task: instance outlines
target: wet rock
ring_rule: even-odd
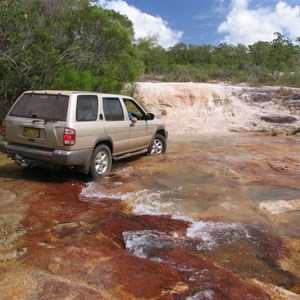
[[[265,133],[272,136],[284,135],[289,136],[297,134],[300,132],[300,126],[291,126],[277,125],[276,127],[272,127],[267,130],[265,130]]]
[[[293,96],[293,100],[300,100],[300,93],[295,93]]]
[[[27,252],[27,248],[23,247],[21,247],[21,248],[9,250],[5,250],[1,249],[0,252],[0,261],[6,261],[13,260],[20,257],[21,256]]]
[[[267,201],[262,202],[259,204],[259,208],[272,214],[277,214],[282,213],[295,211],[299,211],[300,209],[300,200],[298,199],[294,199],[296,200],[292,200],[286,201],[288,200]]]
[[[252,282],[256,284],[262,288],[268,291],[271,297],[271,299],[280,300],[299,300],[299,295],[283,288],[281,287],[275,286],[271,284],[263,283],[256,280],[252,280]]]
[[[186,221],[172,219],[166,216],[136,216],[128,215],[123,212],[123,203],[116,200],[104,200],[97,205],[83,202],[77,204],[74,195],[74,187],[67,184],[59,186],[61,189],[72,188],[65,194],[63,202],[57,196],[59,192],[56,187],[48,184],[46,192],[49,196],[47,201],[37,201],[31,198],[31,211],[27,218],[27,225],[33,228],[36,220],[33,216],[39,215],[39,226],[26,237],[30,249],[20,260],[24,266],[40,270],[47,270],[53,277],[49,280],[39,279],[36,296],[42,288],[46,295],[66,298],[72,295],[78,297],[84,293],[91,299],[91,291],[99,296],[100,291],[106,291],[111,295],[107,298],[130,299],[143,298],[147,299],[156,298],[170,299],[191,297],[196,294],[205,291],[209,291],[217,298],[225,295],[231,299],[240,299],[241,295],[246,299],[269,299],[268,295],[260,289],[246,282],[230,272],[216,266],[213,262],[194,253],[189,244],[186,245],[183,237],[188,224]],[[130,230],[140,230],[151,227],[156,232],[163,232],[162,238],[167,237],[168,242],[162,247],[158,244],[152,243],[153,250],[149,249],[158,259],[153,260],[137,257],[124,248],[122,232]],[[183,242],[181,247],[174,243],[173,239]],[[64,278],[63,285],[54,278],[58,277]],[[51,247],[41,247],[41,239],[44,245],[51,245]],[[61,210],[67,204],[68,209]],[[54,224],[49,220],[57,220]],[[74,284],[77,288],[73,289]]]
[[[278,263],[282,269],[291,272],[291,273],[296,275],[298,279],[298,285],[292,288],[292,291],[296,293],[300,294],[300,241],[296,239],[292,239],[285,237],[284,242],[286,249],[289,249],[289,255],[287,255],[278,260]]]
[[[120,186],[124,185],[124,183],[120,181],[117,181],[112,184],[115,186]]]
[[[284,102],[286,106],[287,107],[289,108],[291,112],[298,114],[299,114],[300,110],[300,93],[298,92],[294,92],[294,93],[285,99]]]
[[[298,97],[297,99],[289,100],[287,101],[287,105],[290,110],[291,108],[291,111],[296,111],[296,112],[300,110],[300,98],[298,101]]]
[[[19,223],[16,223],[12,224],[6,224],[1,226],[0,229],[0,250],[3,249],[12,247],[18,240],[21,237],[26,233],[26,228],[25,230],[24,226]]]
[[[145,157],[115,165],[111,175],[91,185],[69,175],[59,173],[54,176],[25,175],[6,178],[0,166],[0,183],[8,192],[14,191],[15,196],[2,206],[0,212],[1,220],[17,231],[23,228],[27,231],[11,241],[13,251],[24,248],[28,251],[13,259],[0,262],[0,294],[3,299],[151,299],[197,299],[201,298],[226,299],[290,299],[285,297],[299,297],[300,290],[299,275],[299,214],[296,210],[275,214],[259,209],[259,204],[271,199],[299,199],[299,140],[295,137],[272,137],[248,135],[187,136],[175,143],[171,140],[168,154],[163,156]],[[18,221],[8,223],[7,213],[14,213]],[[145,213],[145,204],[152,208],[151,215]],[[137,204],[144,204],[144,209],[135,210]],[[179,214],[189,215],[184,220]],[[113,185],[122,181],[125,185]],[[17,223],[23,226],[12,227]],[[81,193],[86,189],[90,193]]]
[[[291,116],[262,116],[261,119],[266,122],[271,123],[275,123],[284,124],[288,123],[288,124],[296,122],[298,120],[295,117]]]
[[[13,192],[8,189],[11,184],[6,184],[6,187],[1,187],[0,194],[0,257],[0,261],[5,261],[12,260],[16,259],[21,256],[27,251],[26,247],[23,247],[18,243],[21,238],[26,234],[27,230],[23,225],[22,222],[25,216],[27,209],[27,205],[21,202],[18,198],[17,192],[13,191]]]
[[[82,238],[87,234],[89,233],[89,225],[84,223],[85,222],[65,222],[57,224],[53,227],[52,232],[55,237],[58,237],[62,239],[65,238],[70,238],[74,239],[75,238]]]
[[[273,93],[270,93],[270,91],[265,91],[263,92],[259,90],[255,90],[255,89],[249,93],[246,92],[248,97],[248,101],[252,102],[253,103],[261,103],[273,101],[274,99],[275,98]]]

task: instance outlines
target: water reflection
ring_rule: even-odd
[[[17,240],[14,247],[24,245],[28,251],[19,257],[24,261],[45,265],[53,272],[80,275],[83,281],[99,280],[102,289],[103,283],[126,286],[129,291],[136,287],[135,295],[140,295],[140,286],[149,286],[149,299],[162,294],[167,289],[184,299],[215,298],[242,299],[270,299],[262,291],[254,289],[257,285],[279,299],[297,299],[300,293],[300,246],[299,231],[300,191],[299,187],[300,171],[300,146],[297,137],[263,137],[230,134],[225,136],[219,135],[174,137],[170,140],[168,153],[158,156],[143,156],[115,164],[110,176],[89,184],[73,171],[53,172],[37,170],[22,171],[19,167],[6,160],[0,163],[0,171],[2,187],[1,219],[15,231],[15,222],[21,222],[26,216],[27,233],[22,226],[16,229],[24,235],[23,244]],[[131,274],[139,274],[139,281],[128,282],[128,269],[132,270]],[[160,270],[159,276],[150,274],[154,267]],[[59,251],[64,259],[53,262]],[[6,226],[0,233],[5,236],[9,233]],[[171,277],[169,287],[162,284]],[[100,260],[106,256],[108,266]],[[9,254],[16,248],[8,248]],[[79,263],[83,252],[85,258]]]
[[[162,156],[146,156],[116,165],[111,176],[96,182],[91,183],[82,192],[82,196],[97,201],[106,198],[126,200],[132,207],[134,213],[143,214],[180,214],[195,218],[212,217],[230,221],[245,221],[250,222],[263,221],[265,217],[257,210],[260,201],[273,200],[290,200],[300,198],[299,180],[300,176],[300,156],[294,155],[299,153],[300,147],[296,142],[297,137],[258,137],[229,135],[231,136],[202,136],[178,139],[170,142],[168,153]],[[282,165],[282,169],[274,170],[274,157],[278,166]]]
[[[300,177],[300,145],[297,137],[272,137],[229,134],[225,136],[184,136],[171,139],[167,154],[160,156],[145,156],[115,165],[111,176],[89,184],[82,191],[80,196],[82,201],[98,203],[105,199],[126,201],[133,214],[145,215],[168,215],[189,222],[185,237],[179,236],[175,231],[171,236],[164,233],[151,230],[124,232],[123,236],[127,249],[138,256],[151,258],[159,261],[164,259],[161,255],[153,256],[153,248],[170,247],[170,242],[175,247],[182,247],[182,240],[190,242],[197,251],[204,253],[220,265],[247,278],[254,278],[299,292],[299,266],[295,268],[300,259],[299,254],[288,260],[290,265],[282,258],[282,252],[296,253],[299,247],[300,209],[299,201],[300,197],[299,181]],[[288,210],[282,209],[280,213],[273,214],[271,210],[262,209],[261,202],[266,206],[283,203],[290,200],[294,206]],[[296,241],[292,249],[284,250],[289,247],[291,240]]]

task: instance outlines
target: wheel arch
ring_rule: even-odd
[[[160,129],[158,130],[157,130],[154,136],[157,134],[158,134],[162,135],[166,140],[168,135],[166,130],[164,129]]]
[[[98,140],[98,142],[94,145],[93,149],[94,149],[98,146],[102,144],[107,145],[110,150],[112,154],[113,152],[113,143],[111,139],[101,139],[103,140]]]
[[[113,152],[113,143],[112,139],[108,136],[106,137],[95,139],[92,143],[90,150],[91,148],[91,150],[88,157],[87,158],[84,165],[82,166],[77,166],[76,169],[79,172],[87,174],[89,173],[91,160],[94,149],[98,146],[102,144],[107,145],[110,150],[112,154]]]
[[[153,135],[151,140],[148,146],[148,151],[149,151],[152,145],[156,135],[159,134],[163,136],[166,140],[167,142],[168,134],[167,130],[163,127],[158,127],[154,134]]]

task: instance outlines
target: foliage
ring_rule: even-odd
[[[26,89],[56,89],[89,90],[118,93],[128,83],[132,83],[138,80],[185,81],[202,81],[217,80],[237,82],[248,82],[254,84],[274,84],[300,87],[300,46],[295,44],[280,33],[274,33],[274,40],[270,42],[261,41],[249,46],[223,43],[216,46],[206,45],[186,45],[180,42],[167,50],[158,45],[156,39],[152,37],[146,39],[134,40],[133,26],[129,19],[111,10],[106,10],[95,4],[96,0],[17,0],[0,0],[0,122],[16,97]],[[300,44],[300,36],[295,42]]]
[[[153,43],[144,43],[137,46],[142,49],[143,53],[148,53],[143,58],[146,73],[142,78],[155,79],[159,78],[166,81],[198,81],[221,80],[236,82],[249,82],[253,84],[276,84],[296,86],[300,86],[300,47],[294,44],[280,33],[276,32],[274,40],[270,42],[260,41],[248,47],[242,44],[234,45],[223,43],[216,46],[204,45],[198,46],[179,43],[166,50],[161,48]],[[300,43],[300,37],[296,40]]]
[[[139,59],[139,55],[134,44],[134,35],[132,23],[128,18],[110,10],[105,10],[88,0],[51,0],[47,1],[39,0],[0,1],[0,99],[1,119],[13,100],[22,92],[29,89],[49,89],[54,88],[61,89],[90,90],[110,92],[119,92],[126,82],[133,82],[143,71],[143,62]]]
[[[278,94],[282,97],[289,96],[293,95],[293,91],[290,89],[286,89],[288,88],[281,87],[278,92]]]

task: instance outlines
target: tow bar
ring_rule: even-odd
[[[30,166],[28,162],[29,161],[27,161],[22,157],[17,154],[13,156],[12,159],[15,160],[16,163],[22,167],[28,167]]]

